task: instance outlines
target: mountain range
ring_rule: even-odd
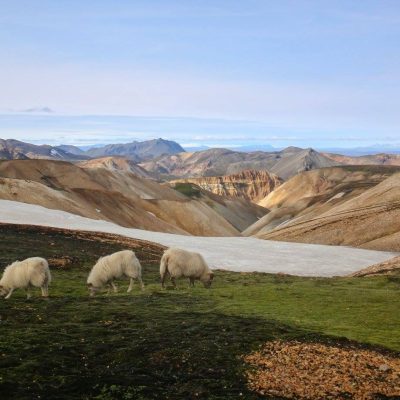
[[[85,151],[76,146],[68,145],[51,146],[49,145],[36,145],[12,139],[0,139],[0,159],[5,159],[9,160],[16,159],[43,159],[64,160],[71,161],[110,156],[122,156],[136,162],[142,161],[168,154],[173,154],[185,151],[178,143],[162,139],[157,139],[140,142],[135,141],[130,143],[120,144],[113,144],[102,147],[89,149]]]
[[[262,239],[351,246],[382,250],[400,251],[400,156],[395,154],[379,154],[356,157],[293,147],[271,152],[241,152],[224,149],[211,149],[195,152],[182,152],[179,144],[159,139],[140,143],[135,142],[124,145],[109,145],[90,153],[73,146],[35,145],[14,140],[0,140],[0,198],[36,204],[49,208],[59,209],[94,219],[102,219],[124,226],[155,231],[204,236],[254,236]],[[105,153],[122,153],[118,155],[98,155]]]
[[[339,163],[319,153],[312,149],[303,149],[295,147],[289,147],[281,151],[270,152],[268,153],[259,151],[255,152],[242,152],[225,149],[212,149],[190,153],[188,152],[162,156],[158,158],[139,164],[145,169],[164,177],[207,177],[237,174],[245,170],[267,170],[286,180],[300,172],[318,168],[338,165]]]

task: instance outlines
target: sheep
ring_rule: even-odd
[[[87,285],[91,296],[94,296],[96,292],[106,285],[110,285],[115,292],[119,291],[113,281],[124,276],[130,278],[130,283],[127,292],[131,292],[135,278],[139,281],[142,291],[144,287],[141,274],[141,265],[134,252],[130,250],[123,250],[104,257],[101,257],[93,267],[87,279]]]
[[[188,251],[176,248],[169,248],[164,253],[161,259],[160,266],[160,272],[162,289],[166,286],[164,284],[167,273],[169,274],[174,288],[176,288],[176,284],[175,279],[181,277],[181,276],[189,278],[189,286],[194,286],[194,281],[199,280],[203,283],[204,287],[209,288],[211,285],[214,275],[210,269],[202,256],[198,253]]]
[[[5,297],[5,299],[9,299],[15,289],[21,288],[26,290],[28,300],[31,296],[30,287],[41,287],[42,297],[48,298],[48,286],[51,282],[51,276],[47,260],[39,257],[33,257],[21,261],[17,261],[6,267],[3,273],[3,275],[0,281],[0,295]]]

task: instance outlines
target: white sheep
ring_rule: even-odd
[[[214,275],[210,269],[202,256],[198,253],[188,251],[176,248],[170,248],[165,251],[161,259],[160,268],[161,283],[163,288],[165,280],[167,274],[169,274],[173,285],[176,289],[176,284],[175,279],[183,276],[184,277],[189,278],[189,286],[194,286],[194,280],[200,280],[206,288],[210,288]]]
[[[51,281],[51,276],[47,260],[39,257],[33,257],[21,261],[17,261],[6,267],[3,273],[3,275],[0,281],[0,295],[5,297],[5,299],[9,299],[15,289],[21,288],[26,290],[28,300],[31,296],[30,289],[32,287],[41,287],[42,297],[48,297],[48,286]]]
[[[113,281],[124,276],[131,279],[127,292],[131,292],[135,278],[139,281],[142,291],[144,287],[141,274],[141,265],[134,252],[130,250],[123,250],[104,257],[101,257],[93,267],[87,279],[87,283],[91,296],[94,296],[96,292],[106,285],[111,286],[115,292],[119,291]]]

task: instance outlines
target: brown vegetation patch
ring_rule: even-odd
[[[400,359],[381,354],[375,351],[349,347],[345,348],[317,343],[310,343],[274,341],[267,343],[258,351],[246,356],[244,360],[254,368],[247,373],[249,388],[263,395],[278,396],[294,399],[354,399],[365,400],[385,396],[399,398],[400,394]]]
[[[48,258],[48,261],[50,268],[61,269],[70,269],[75,263],[75,265],[79,263],[79,261],[78,257],[73,257],[63,255],[65,256],[60,256],[56,257]]]

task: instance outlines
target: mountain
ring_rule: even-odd
[[[88,157],[84,155],[77,155],[69,152],[62,148],[48,145],[36,145],[12,139],[0,139],[0,159],[12,160],[13,159],[42,159],[65,160],[78,160],[87,159]]]
[[[85,151],[80,148],[76,146],[70,145],[58,145],[60,146],[55,146],[55,149],[60,150],[62,150],[68,153],[76,155],[81,156],[85,155]]]
[[[266,210],[240,199],[227,199],[211,194],[212,198],[204,194],[199,198],[186,195],[166,185],[162,185],[152,180],[142,178],[128,171],[121,171],[104,168],[82,168],[77,165],[67,162],[47,160],[13,160],[0,162],[0,198],[39,205],[49,208],[62,210],[90,218],[110,221],[126,227],[132,227],[154,231],[207,236],[238,236],[240,231],[257,220]],[[238,228],[233,225],[228,219],[232,220]],[[243,219],[239,214],[243,212]]]
[[[151,159],[165,155],[169,155],[184,152],[184,150],[177,142],[165,140],[160,138],[161,139],[157,139],[141,142],[135,141],[130,143],[120,144],[112,144],[101,147],[89,149],[86,153],[88,156],[95,158],[107,156],[123,156],[134,161],[139,161]]]
[[[171,183],[177,183],[181,182],[186,183],[192,183],[207,191],[211,192],[218,195],[246,199],[255,203],[264,198],[283,182],[278,176],[267,171],[246,170],[236,174],[213,177],[190,178],[172,181]]]
[[[400,166],[400,154],[392,154],[382,153],[370,155],[356,156],[350,156],[338,154],[328,153],[323,153],[324,156],[329,158],[334,161],[342,164],[351,165],[393,165]]]
[[[343,166],[341,167],[327,168],[301,173],[283,184],[258,203],[270,210],[268,214],[244,231],[244,235],[253,235],[264,239],[335,245],[343,245],[380,250],[400,251],[400,167],[386,166]]]
[[[95,168],[104,168],[112,171],[125,173],[128,172],[135,174],[137,176],[149,179],[154,179],[153,175],[132,161],[123,157],[103,157],[99,158],[78,162],[80,163],[76,164],[82,168],[97,169]]]
[[[163,176],[172,178],[189,177],[207,177],[229,175],[239,173],[244,170],[267,170],[277,175],[281,178],[285,180],[295,175],[300,172],[313,169],[338,165],[339,163],[328,158],[312,149],[303,149],[291,147],[281,151],[277,151],[268,153],[259,151],[255,152],[242,152],[225,149],[211,149],[203,151],[190,153],[182,153],[164,156],[140,164],[144,169]]]
[[[321,148],[317,150],[323,153],[328,153],[341,154],[351,156],[359,156],[379,154],[385,153],[386,154],[400,154],[400,149],[398,145],[376,144],[376,145],[360,147],[346,148],[341,147]]]

